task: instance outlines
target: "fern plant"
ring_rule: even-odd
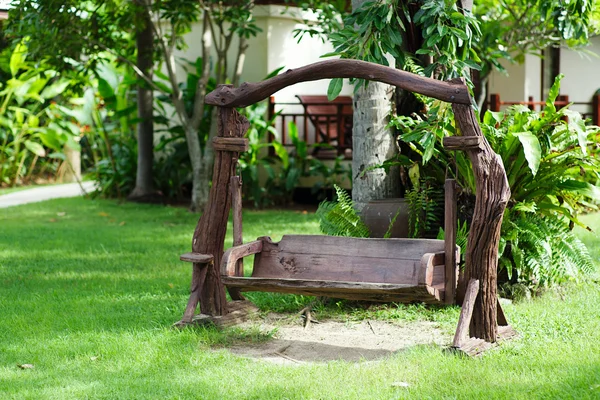
[[[334,184],[337,197],[336,201],[324,201],[320,203],[316,213],[322,233],[332,236],[363,237],[369,237],[370,233],[369,229],[360,218],[353,206],[352,200],[345,190]]]
[[[502,229],[503,233],[500,245],[500,267],[506,269],[510,278],[517,271],[521,280],[544,286],[554,283],[559,283],[590,273],[594,270],[593,264],[586,246],[570,231],[565,223],[558,217],[549,217],[534,213],[516,211],[520,215],[512,215],[510,210],[504,219]]]
[[[416,238],[431,236],[435,237],[441,225],[442,208],[444,199],[443,191],[436,185],[434,180],[430,179],[413,180],[413,187],[406,194],[409,210],[409,236]]]

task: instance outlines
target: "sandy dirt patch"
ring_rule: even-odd
[[[314,362],[325,362],[337,360],[352,361],[371,361],[385,358],[396,352],[420,345],[428,345],[447,346],[452,342],[452,336],[438,328],[438,324],[431,322],[386,321],[366,320],[353,322],[323,321],[312,323],[305,329],[300,318],[295,321],[290,319],[289,315],[269,314],[266,318],[250,321],[240,325],[247,328],[258,327],[263,333],[275,332],[273,339],[261,344],[237,345],[228,349],[235,354],[242,355],[282,364],[298,364]]]

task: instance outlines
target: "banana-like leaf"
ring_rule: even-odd
[[[569,191],[581,194],[581,195],[589,197],[595,200],[600,199],[600,188],[587,182],[584,182],[571,179],[565,180],[567,181],[557,183],[557,187],[560,189]]]
[[[24,143],[25,147],[30,151],[35,154],[41,157],[44,157],[46,153],[42,145],[36,142],[31,141],[27,139]]]
[[[70,80],[66,79],[59,79],[59,80],[51,84],[44,89],[40,95],[44,100],[49,100],[61,94],[70,84]]]
[[[525,157],[527,161],[528,165],[534,176],[536,175],[539,168],[541,158],[542,154],[541,147],[539,141],[535,135],[530,132],[520,132],[514,134],[519,140],[522,144]]]
[[[10,68],[11,76],[15,77],[25,62],[27,55],[27,51],[28,49],[25,41],[20,41],[15,48],[12,53],[9,64]]]

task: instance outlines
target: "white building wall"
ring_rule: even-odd
[[[330,43],[323,43],[319,38],[312,38],[306,35],[299,44],[293,36],[294,29],[301,27],[299,10],[282,6],[266,5],[268,6],[256,6],[254,13],[256,24],[263,30],[257,36],[249,40],[243,71],[241,77],[241,82],[254,82],[262,80],[271,72],[281,67],[286,69],[295,68],[323,60],[319,57],[334,50]],[[295,94],[301,94],[326,95],[329,80],[301,83],[287,88],[275,94],[276,102],[296,101]],[[177,56],[193,61],[201,55],[201,43],[200,36],[202,32],[201,23],[196,23],[185,37],[188,48],[178,52]],[[238,42],[235,38],[230,46],[228,71],[232,74],[238,49]],[[352,95],[352,87],[349,85],[345,85],[341,95]],[[182,70],[177,72],[180,80],[185,79],[185,72]],[[213,53],[213,60],[217,55]],[[311,17],[306,14],[302,17]]]
[[[517,100],[528,100],[529,96],[533,96],[533,101],[545,101],[541,97],[541,82],[542,60],[539,56],[529,54],[525,56],[524,71],[524,93],[522,99],[514,99]]]
[[[592,97],[596,91],[600,89],[600,57],[600,36],[596,36],[590,39],[591,45],[585,49],[596,54],[595,56],[567,49],[561,49],[560,64],[560,70],[565,76],[561,82],[561,94],[565,94],[569,96],[569,101],[588,103],[592,101]],[[570,108],[583,113],[589,113],[591,110],[591,106],[576,104]]]
[[[502,101],[521,101],[526,99],[526,67],[522,64],[512,64],[508,62],[504,62],[503,65],[506,70],[508,75],[495,71],[492,72],[489,78],[488,85],[488,99],[490,94],[499,94]]]

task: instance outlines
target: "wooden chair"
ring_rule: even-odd
[[[303,107],[305,111],[316,130],[317,136],[321,140],[316,143],[325,143],[334,146],[339,146],[351,148],[352,138],[352,121],[353,117],[352,98],[348,96],[339,96],[332,101],[328,100],[327,96],[317,95],[296,95]]]

